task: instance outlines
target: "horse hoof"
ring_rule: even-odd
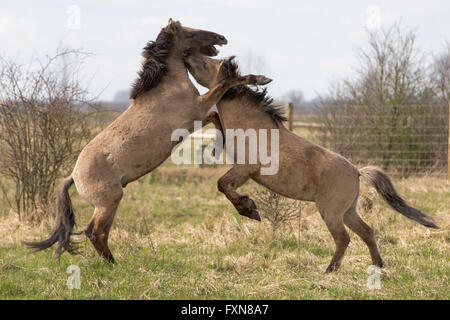
[[[340,264],[330,264],[327,268],[325,272],[325,273],[329,273],[337,271],[340,266]]]
[[[254,210],[252,210],[250,215],[249,216],[250,219],[255,219],[253,220],[261,221],[260,215],[259,215],[258,211]]]
[[[380,257],[380,260],[373,264],[375,265],[379,267],[379,268],[383,268],[384,267],[384,263],[382,259]]]
[[[108,264],[113,265],[115,264],[115,260],[113,256],[112,255],[110,256],[103,256],[102,258],[104,262]]]

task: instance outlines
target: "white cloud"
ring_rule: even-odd
[[[221,0],[212,0],[211,2],[215,7],[219,6],[233,8],[233,10],[238,10],[236,11],[245,10],[253,10],[265,8],[274,4],[270,2],[272,1],[258,0],[244,0],[246,1],[238,0],[229,0],[225,1]]]
[[[139,20],[139,24],[141,27],[152,26],[156,25],[159,26],[164,26],[168,21],[167,17],[157,16],[151,16],[153,17],[149,17],[143,18]]]
[[[36,28],[37,22],[36,20],[32,19],[18,17],[10,15],[5,15],[7,16],[0,16],[0,33],[4,35],[11,34],[9,33],[16,32],[31,31]]]
[[[151,17],[146,17],[139,20],[139,25],[142,27],[154,26],[161,27],[167,25],[169,18],[180,21],[182,25],[195,26],[200,26],[207,22],[207,18],[199,16],[149,16]]]
[[[340,58],[327,58],[319,60],[315,63],[315,65],[320,71],[325,72],[340,74],[344,74],[347,72],[351,71],[352,66],[354,66],[357,62],[356,58],[348,57],[344,57]]]
[[[376,4],[381,8],[381,25],[388,25],[402,18],[402,25],[418,30],[418,41],[425,51],[436,52],[441,49],[446,39],[450,39],[450,21],[447,16],[450,8],[450,2],[446,0],[420,1],[356,0],[341,2],[331,1],[311,2],[284,0],[275,5],[273,0],[193,0],[188,3],[180,0],[162,1],[114,0],[73,0],[62,2],[21,0],[1,0],[0,11],[0,51],[8,56],[18,53],[25,59],[36,54],[43,55],[53,53],[58,43],[67,31],[66,24],[66,5],[71,4],[79,5],[82,11],[82,28],[67,35],[64,40],[74,47],[80,47],[95,54],[87,63],[87,69],[98,70],[92,89],[95,93],[104,88],[106,83],[112,83],[101,97],[107,99],[121,89],[127,88],[139,67],[141,49],[148,40],[153,40],[170,17],[190,27],[214,31],[225,35],[229,41],[228,45],[221,48],[221,56],[236,55],[244,66],[246,55],[250,52],[265,58],[264,70],[274,81],[270,88],[271,94],[276,96],[292,89],[301,89],[310,97],[314,97],[314,90],[326,89],[331,78],[344,78],[352,75],[351,65],[355,65],[356,48],[365,46],[367,42],[365,30],[368,6]]]

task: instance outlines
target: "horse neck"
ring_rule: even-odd
[[[278,128],[269,115],[262,110],[262,108],[255,103],[251,101],[244,96],[240,97],[237,97],[230,99],[221,100],[217,105],[218,112],[226,129],[229,126],[235,127],[239,124],[239,128],[265,128],[267,129]]]
[[[183,61],[183,57],[179,51],[175,46],[171,51],[166,60],[168,71],[166,75],[166,77],[170,78],[174,77],[178,80],[182,80],[189,79],[186,67]]]
[[[168,70],[159,83],[147,92],[144,93],[135,100],[135,105],[146,106],[152,106],[156,100],[156,102],[160,101],[160,97],[168,92],[175,92],[178,90],[191,90],[191,86],[193,87],[189,77],[181,55],[173,48],[165,61]]]
[[[170,90],[170,92],[175,92],[178,90],[184,90],[185,88],[189,88],[190,81],[187,70],[184,63],[181,55],[174,47],[166,59],[166,63],[168,71],[163,77],[161,81],[157,87],[161,86],[160,90]]]

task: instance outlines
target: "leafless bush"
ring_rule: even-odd
[[[435,93],[439,99],[447,103],[450,103],[450,43],[447,43],[446,47],[444,52],[434,58],[432,69],[432,77],[435,89]]]
[[[448,104],[437,98],[436,83],[415,40],[415,33],[395,25],[390,28],[369,34],[369,47],[361,51],[360,61],[356,76],[352,79],[338,82],[330,91],[329,95],[321,98],[317,121],[320,125],[317,138],[320,143],[349,158],[354,162],[363,164],[372,163],[380,166],[387,170],[394,170],[402,176],[425,171],[442,170],[447,164]],[[439,82],[445,84],[445,62],[443,57],[437,73],[443,80]]]
[[[90,136],[90,130],[87,120],[87,113],[81,109],[87,105],[87,91],[80,85],[79,76],[79,68],[82,61],[79,51],[64,50],[52,57],[48,57],[44,63],[39,61],[36,68],[28,68],[13,61],[0,58],[0,175],[11,179],[15,184],[14,200],[8,202],[13,204],[20,218],[30,218],[34,220],[39,220],[44,217],[38,212],[47,212],[50,210],[36,210],[48,207],[56,181],[64,172],[68,165],[72,165],[75,158],[86,141]],[[68,58],[77,59],[69,64]]]
[[[262,189],[256,192],[255,197],[258,209],[262,217],[268,220],[272,227],[272,235],[275,239],[276,232],[280,227],[294,219],[301,219],[302,209],[306,206],[303,202],[286,198],[268,189]]]

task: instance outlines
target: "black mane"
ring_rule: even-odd
[[[285,114],[284,107],[273,103],[273,99],[268,95],[266,87],[262,90],[254,90],[249,87],[245,85],[241,85],[232,88],[227,91],[222,98],[224,100],[232,99],[238,97],[245,96],[253,103],[261,108],[263,112],[267,113],[271,118],[277,125],[288,120]],[[228,58],[225,62],[225,67],[228,72],[228,77],[239,77],[240,75],[238,64]]]
[[[130,96],[131,99],[136,99],[138,96],[156,86],[167,72],[168,68],[165,60],[169,53],[173,42],[173,34],[167,31],[164,27],[158,35],[156,41],[149,41],[143,49],[142,55],[145,59],[141,69],[138,73],[138,77],[133,84]]]

